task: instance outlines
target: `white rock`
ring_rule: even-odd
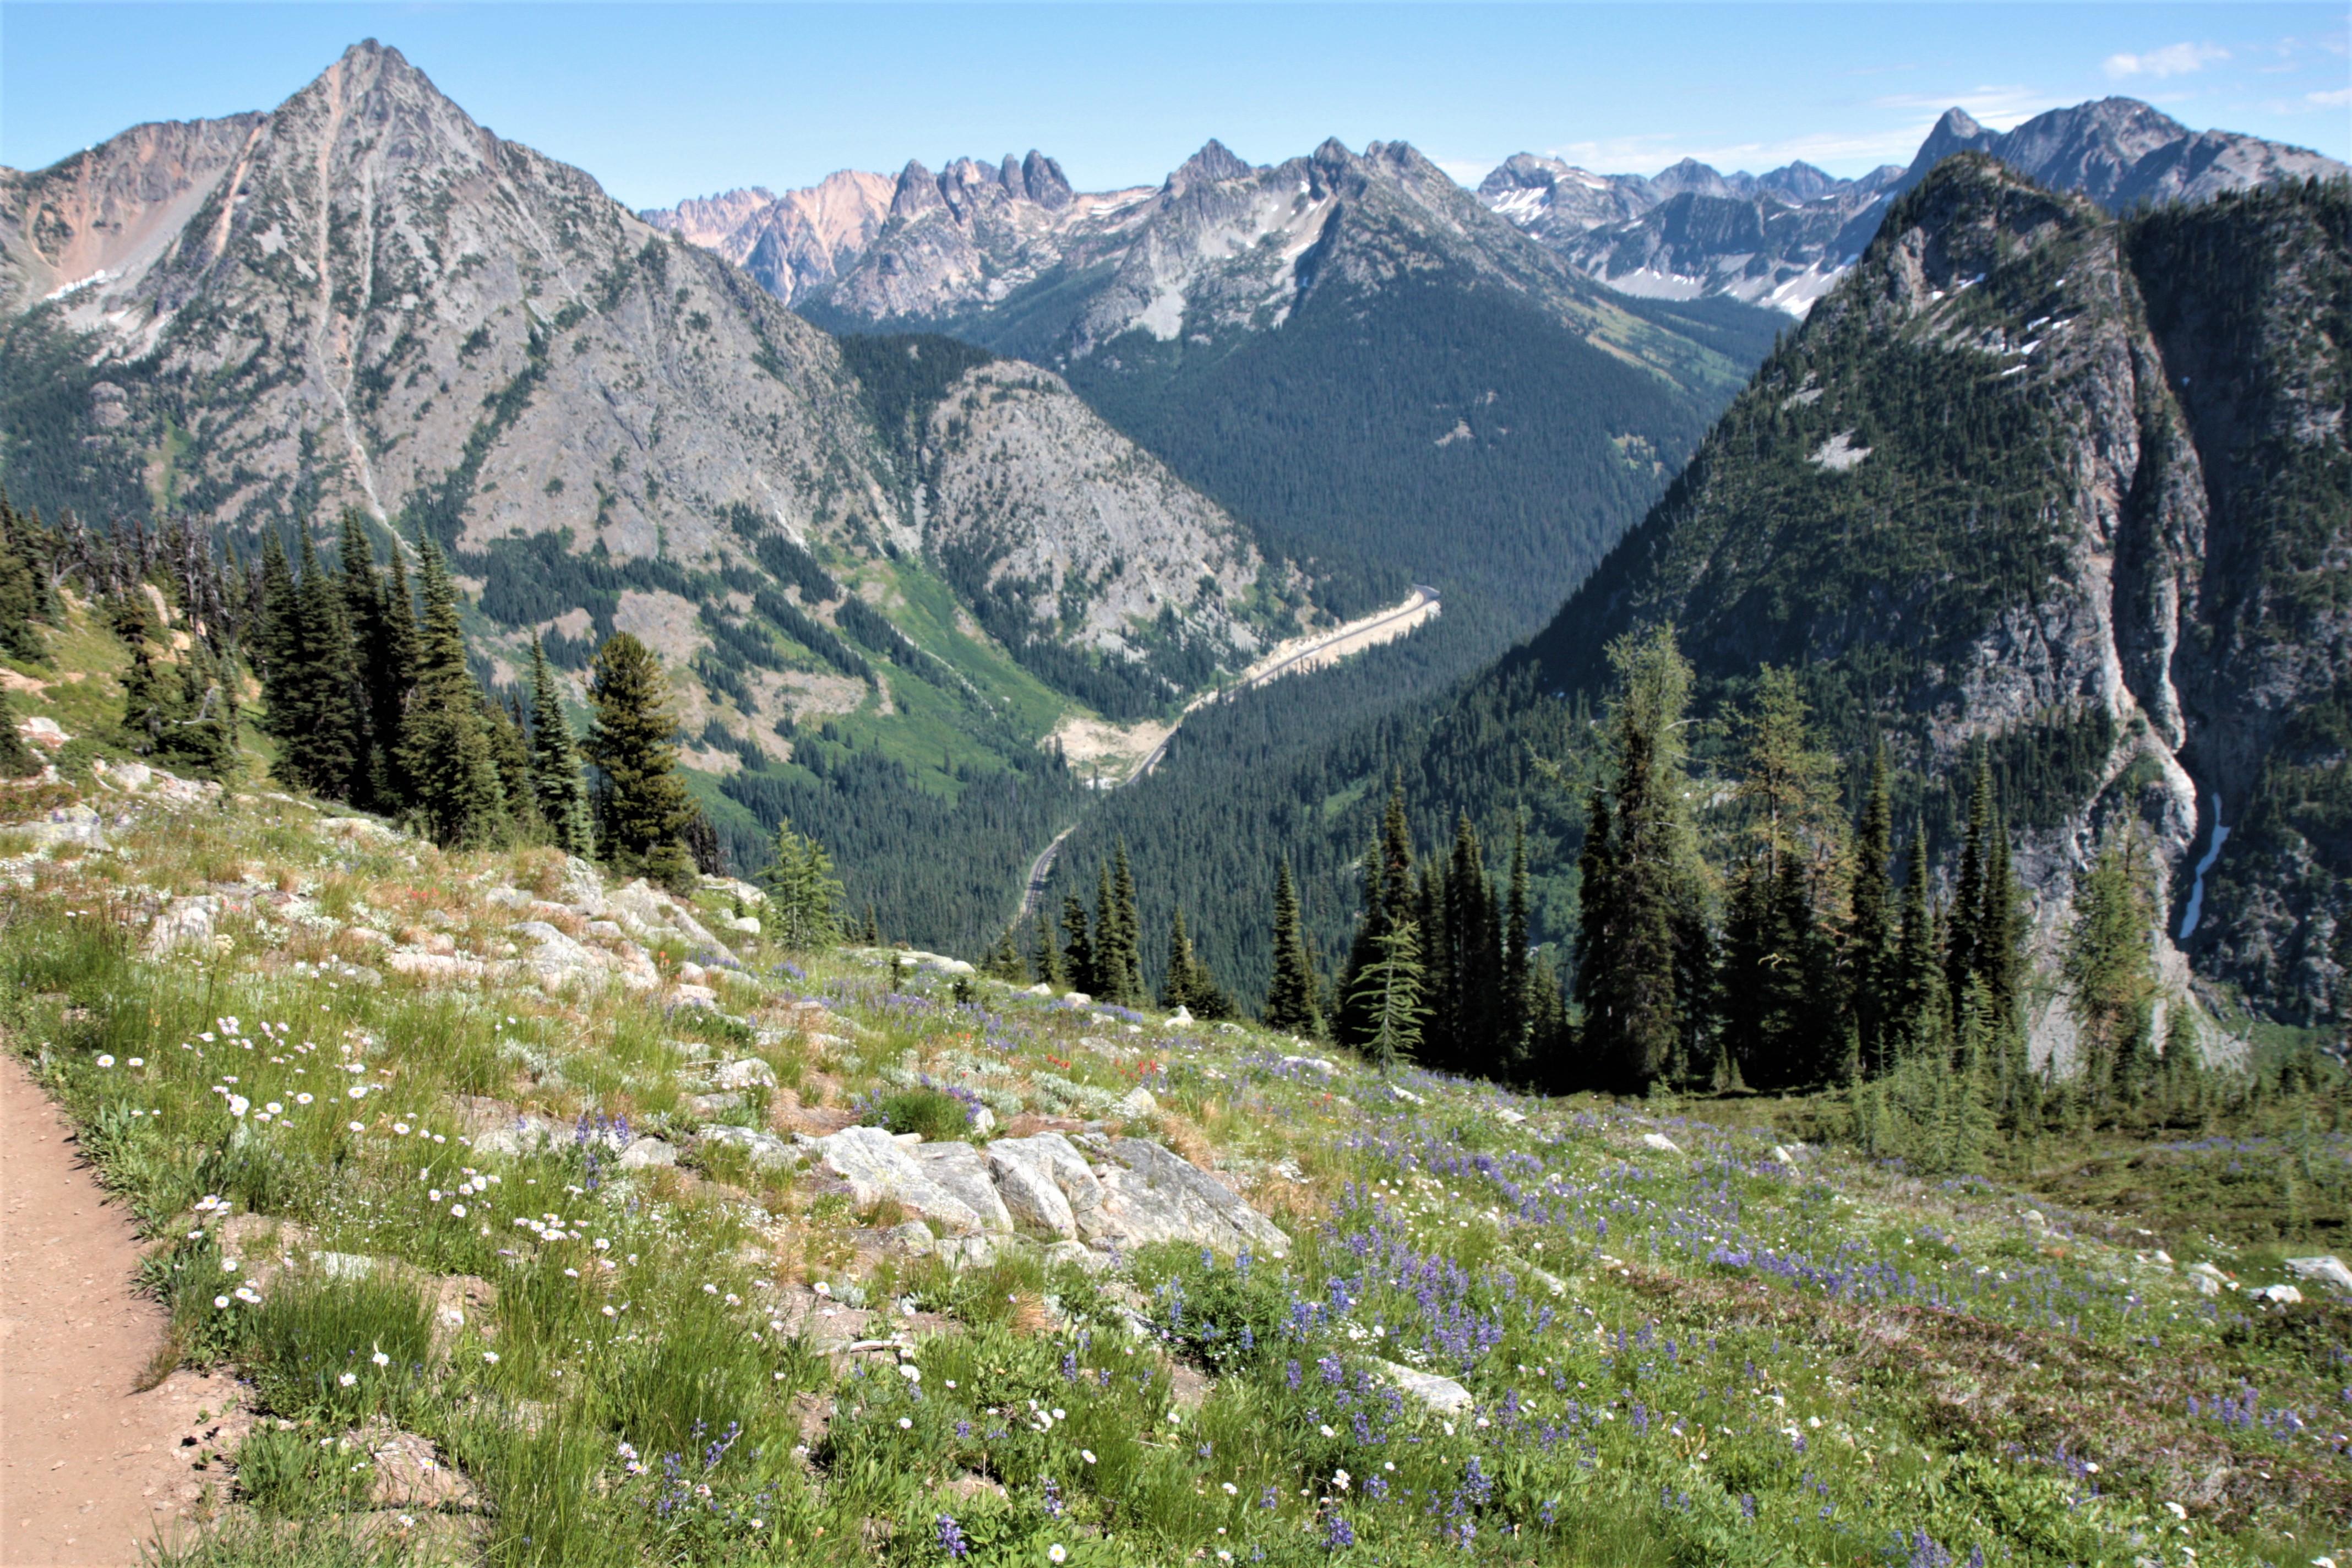
[[[884,1242],[896,1249],[919,1257],[929,1255],[934,1250],[935,1240],[929,1227],[919,1221],[908,1221],[889,1228],[885,1234]]]
[[[719,1066],[712,1075],[713,1087],[721,1090],[742,1090],[756,1087],[773,1087],[777,1081],[776,1075],[768,1062],[756,1057],[729,1061]]]
[[[2279,1283],[2249,1293],[2253,1299],[2266,1300],[2281,1305],[2300,1303],[2304,1299],[2301,1290],[2293,1284]]]
[[[618,1163],[622,1169],[641,1169],[675,1166],[677,1162],[677,1152],[674,1146],[657,1138],[646,1136],[635,1139],[620,1154]]]
[[[933,1178],[917,1157],[882,1129],[859,1125],[815,1141],[823,1163],[848,1184],[861,1207],[890,1197],[913,1215],[940,1222],[957,1233],[982,1229],[982,1217],[972,1207]]]
[[[1287,1254],[1287,1237],[1274,1225],[1223,1185],[1165,1148],[1143,1140],[1124,1137],[1109,1145],[1110,1163],[1098,1173],[1105,1193],[1099,1215],[1105,1234],[1131,1246],[1156,1241],[1181,1241],[1228,1253],[1245,1249],[1278,1258]]]
[[[55,752],[72,739],[53,719],[43,717],[27,717],[16,721],[19,736],[26,742]]]
[[[1454,1380],[1381,1360],[1374,1360],[1373,1365],[1403,1392],[1417,1400],[1432,1412],[1443,1415],[1457,1415],[1469,1408],[1473,1398],[1465,1387]]]
[[[203,948],[211,945],[222,901],[212,894],[178,897],[152,921],[142,946],[142,955],[154,960],[182,946]]]
[[[1422,1097],[1397,1085],[1391,1084],[1387,1087],[1392,1099],[1400,1102],[1420,1105],[1426,1103]]]
[[[1652,1150],[1664,1152],[1678,1153],[1682,1152],[1678,1145],[1664,1134],[1654,1132],[1643,1133],[1641,1140],[1643,1146]]]
[[[1783,1145],[1774,1144],[1769,1151],[1769,1158],[1774,1162],[1781,1164],[1793,1166],[1796,1163],[1796,1157],[1790,1149]]]
[[[1116,1113],[1125,1120],[1142,1120],[1158,1114],[1159,1106],[1154,1097],[1139,1085],[1119,1100],[1113,1108]]]
[[[1164,1026],[1174,1027],[1188,1026],[1195,1021],[1187,1007],[1180,1004],[1164,1020]]]
[[[1092,1223],[1102,1203],[1105,1192],[1081,1153],[1059,1132],[1046,1132],[1029,1137],[996,1139],[985,1150],[998,1194],[1016,1223],[1026,1228],[1068,1239],[1100,1229]]]
[[[1304,1070],[1311,1070],[1328,1076],[1338,1072],[1337,1064],[1326,1058],[1297,1055],[1286,1055],[1279,1059],[1282,1067]]]
[[[722,922],[728,929],[743,934],[759,935],[761,930],[761,921],[755,916],[745,915],[728,919]]]
[[[2285,1258],[2284,1266],[2290,1274],[2305,1282],[2325,1284],[2338,1289],[2352,1290],[2352,1268],[2333,1255]]]
[[[1525,1114],[1512,1108],[1506,1108],[1496,1112],[1496,1120],[1507,1125],[1521,1125],[1528,1120]]]
[[[703,1142],[727,1145],[745,1150],[755,1166],[762,1168],[787,1168],[799,1163],[800,1155],[793,1144],[778,1135],[751,1129],[722,1124],[709,1124],[700,1128],[697,1136]]]
[[[557,883],[555,899],[585,916],[597,917],[604,913],[604,879],[597,867],[577,856],[567,856]]]
[[[978,1216],[982,1230],[1008,1232],[1013,1228],[1013,1218],[991,1179],[989,1159],[974,1145],[961,1141],[946,1141],[921,1144],[916,1154],[927,1176],[958,1198]]]
[[[1026,994],[1044,998],[1051,998],[1055,993],[1050,984],[1041,982],[1026,988]]]

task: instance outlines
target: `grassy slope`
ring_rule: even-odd
[[[1289,1043],[1060,1006],[987,983],[961,1007],[936,975],[891,987],[878,958],[782,954],[753,937],[711,975],[719,1008],[667,1010],[659,995],[551,995],[513,979],[438,989],[394,973],[351,927],[428,928],[494,958],[517,911],[487,894],[553,886],[547,855],[446,857],[409,842],[332,841],[308,808],[261,799],[132,817],[105,853],[48,857],[0,838],[16,895],[0,945],[9,1037],[75,1118],[99,1172],[159,1241],[152,1273],[188,1360],[235,1364],[268,1420],[220,1490],[224,1532],[194,1555],[214,1562],[398,1559],[562,1563],[944,1561],[943,1513],[980,1563],[1217,1560],[1644,1563],[1997,1562],[2298,1563],[2347,1543],[2346,1307],[2200,1298],[2155,1248],[2270,1275],[2191,1231],[2155,1236],[1971,1181],[1937,1186],[1817,1152],[1772,1156],[1805,1108],[1749,1103],[1702,1121],[1671,1108],[1513,1100],[1476,1085],[1286,1061]],[[919,1069],[1015,1110],[1101,1119],[1140,1079],[1160,1109],[1128,1124],[1226,1173],[1296,1238],[1286,1262],[1147,1249],[1103,1281],[1024,1250],[961,1271],[890,1253],[876,1232],[896,1217],[712,1149],[678,1169],[623,1172],[569,1140],[532,1159],[468,1150],[457,1094],[677,1137],[691,1062],[761,1057],[779,1079],[740,1119],[855,1101]],[[428,1436],[474,1489],[479,1510],[367,1513],[338,1439],[377,1417]],[[141,961],[142,923],[163,897],[242,877],[262,898],[202,952]],[[893,1311],[905,1353],[826,1357],[780,1321],[823,1329],[817,1283]],[[1387,1391],[1373,1355],[1459,1377],[1479,1403],[1449,1421]],[[435,1324],[420,1286],[466,1277],[486,1285],[463,1325]],[[357,1281],[307,1264],[313,1249],[404,1263]],[[654,953],[667,981],[689,955]]]

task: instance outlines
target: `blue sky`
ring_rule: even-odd
[[[1255,163],[1299,153],[1322,140],[1406,139],[1466,181],[1520,149],[1552,153],[1600,170],[1649,173],[1685,155],[1759,171],[1800,157],[1843,174],[1907,159],[1937,113],[1954,103],[2002,128],[2041,110],[2116,92],[2148,100],[2192,126],[2243,130],[2352,159],[2352,68],[2344,5],[1201,5],[0,4],[0,164],[36,167],[135,123],[275,106],[362,36],[395,45],[483,124],[586,169],[623,201],[640,207],[749,184],[796,186],[842,166],[877,169],[1039,148],[1057,157],[1081,189],[1156,182],[1211,135]]]

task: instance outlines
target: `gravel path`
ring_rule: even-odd
[[[214,1456],[245,1426],[234,1381],[182,1371],[144,1394],[132,1391],[163,1336],[162,1309],[133,1291],[140,1250],[130,1217],[102,1202],[101,1189],[76,1150],[70,1127],[15,1057],[0,1052],[0,1565],[132,1564],[162,1531],[206,1509],[225,1488],[226,1464]]]

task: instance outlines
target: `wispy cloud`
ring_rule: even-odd
[[[2123,79],[2137,77],[2148,77],[2160,79],[2200,71],[2208,65],[2231,58],[2229,49],[2211,44],[2177,43],[2143,53],[2119,53],[2107,57],[2102,65],[2109,79]]]
[[[2307,101],[2316,106],[2340,108],[2352,106],[2352,87],[2324,90],[2315,90],[2305,95]]]
[[[1891,95],[1870,100],[1874,108],[1927,112],[1931,118],[1945,109],[1958,106],[1991,129],[2006,131],[2021,121],[2065,101],[2045,90],[2022,85],[1987,84],[1951,92]]]

